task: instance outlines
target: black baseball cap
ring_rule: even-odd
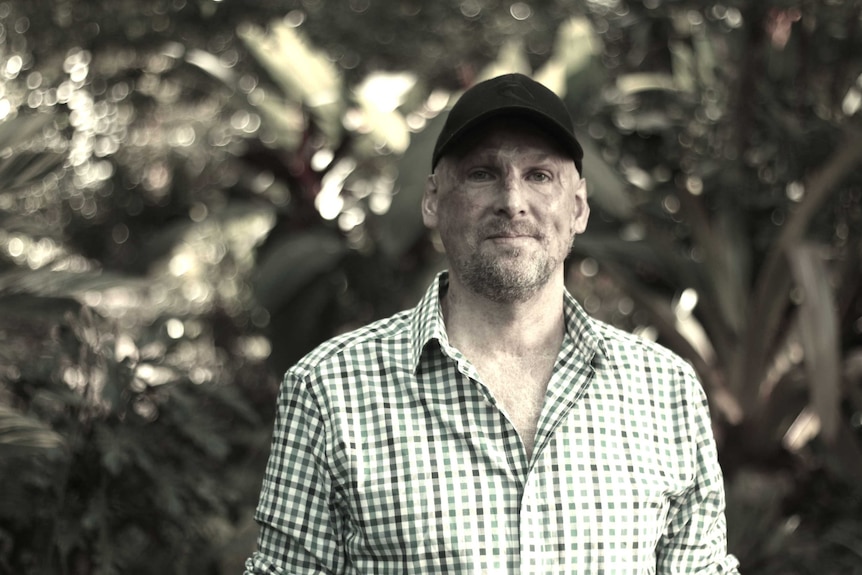
[[[572,158],[579,173],[582,174],[583,150],[574,133],[572,119],[563,101],[553,92],[543,85],[522,74],[513,73],[499,76],[479,83],[465,91],[450,111],[436,142],[432,158],[432,173],[441,158],[447,153],[474,127],[480,123],[493,117],[508,115],[527,117],[549,133]]]

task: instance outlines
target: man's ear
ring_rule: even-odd
[[[424,225],[430,229],[436,229],[438,222],[437,210],[438,208],[438,195],[439,193],[436,175],[432,174],[427,177],[421,205],[422,216]]]
[[[585,231],[589,217],[590,211],[587,196],[587,187],[585,179],[581,178],[576,186],[575,193],[575,200],[574,209],[572,215],[572,228],[575,234],[579,234]]]

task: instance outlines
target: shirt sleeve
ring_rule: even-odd
[[[657,547],[657,575],[738,575],[738,560],[727,552],[727,544],[725,510],[725,497],[722,472],[719,466],[707,399],[702,387],[693,372],[687,369],[683,371],[685,381],[688,412],[681,423],[680,431],[690,439],[690,461],[693,479],[689,488],[673,501],[666,529]]]
[[[343,573],[345,565],[338,508],[326,456],[327,446],[325,419],[313,394],[306,381],[289,371],[281,387],[270,455],[264,476],[259,503],[254,517],[261,527],[257,550],[246,562],[244,575],[302,575]]]

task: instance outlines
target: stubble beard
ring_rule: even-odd
[[[528,300],[549,281],[559,262],[555,262],[547,253],[525,254],[521,248],[513,248],[511,252],[502,256],[496,256],[476,252],[458,262],[452,262],[458,270],[461,281],[472,292],[491,301],[499,303],[514,303]]]

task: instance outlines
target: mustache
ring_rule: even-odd
[[[540,230],[535,226],[529,223],[525,222],[516,223],[498,220],[495,220],[482,225],[479,229],[480,235],[484,237],[511,236],[520,236],[541,237]]]

